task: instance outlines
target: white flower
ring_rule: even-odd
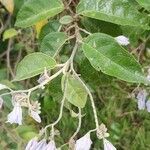
[[[52,139],[47,145],[45,150],[57,150],[55,143]]]
[[[28,143],[25,149],[26,150],[34,150],[38,143],[37,140],[36,136],[35,138],[31,139]]]
[[[110,143],[107,139],[103,138],[104,150],[116,150],[116,148],[111,144],[113,143]]]
[[[129,44],[130,43],[128,38],[122,35],[119,36],[114,39],[118,42],[118,44],[122,45],[126,45],[125,46]]]
[[[15,103],[14,107],[12,112],[8,114],[7,118],[7,122],[12,123],[10,124],[15,123],[16,123],[20,125],[22,125],[22,109],[19,103]]]
[[[145,104],[146,98],[148,94],[147,94],[146,90],[143,90],[139,91],[139,92],[137,96],[138,104],[138,109],[141,110],[145,109]]]
[[[3,104],[3,100],[1,96],[0,98],[0,109],[2,109]]]
[[[41,119],[38,112],[31,110],[30,109],[30,114],[29,115],[36,121],[40,123],[41,123]]]
[[[90,138],[90,133],[88,133],[76,141],[75,146],[75,150],[90,150],[90,149],[92,142]]]
[[[147,111],[150,112],[150,101],[149,99],[146,103]]]
[[[46,146],[47,146],[46,139],[42,139],[37,145],[35,148],[35,150],[45,150]]]

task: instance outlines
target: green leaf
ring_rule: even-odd
[[[101,70],[102,72],[111,76],[113,76],[125,81],[136,83],[141,83],[148,84],[149,82],[144,76],[141,70],[141,67],[132,55],[131,55],[122,47],[118,44],[114,38],[108,35],[100,33],[96,33],[92,35],[91,35],[86,39],[84,44],[82,46],[85,56],[87,57],[91,64],[95,69],[99,71]]]
[[[22,126],[18,126],[15,130],[18,132],[19,136],[23,138],[24,139],[29,140],[39,135],[37,133],[36,131],[36,128],[33,126],[31,126],[27,125],[29,126],[23,125]]]
[[[73,18],[71,16],[67,15],[65,16],[64,16],[59,20],[61,24],[64,24],[65,25],[70,23],[73,22]]]
[[[150,10],[150,0],[136,0],[141,6],[148,10]]]
[[[30,54],[26,56],[25,57],[18,65],[17,67],[16,76],[14,80],[14,81],[18,81],[33,77],[44,72],[44,70],[45,68],[49,70],[49,69],[53,69],[55,67],[56,63],[54,59],[47,55],[39,52],[35,52],[35,53]]]
[[[41,49],[41,52],[45,53],[51,56],[54,56],[55,53],[58,52],[65,42],[66,42],[67,38],[66,34],[63,32],[54,32],[47,34],[42,41],[40,51]]]
[[[40,41],[41,42],[44,37],[49,33],[52,32],[57,32],[59,29],[61,25],[58,20],[50,20],[41,30],[39,37]]]
[[[97,88],[102,86],[102,85],[104,86],[110,84],[112,80],[112,77],[105,74],[100,71],[95,70],[91,65],[87,58],[86,59],[82,59],[82,61],[79,67],[80,71],[80,73],[85,82],[89,84],[88,85],[94,89],[98,89]]]
[[[17,35],[19,33],[13,28],[12,28],[5,30],[5,31],[3,35],[3,41],[5,41],[5,40],[13,37]]]
[[[78,107],[83,108],[84,108],[87,100],[87,94],[86,90],[78,79],[76,79],[76,77],[72,75],[68,74],[66,76],[65,74],[62,78],[62,91],[64,91],[65,80],[66,82],[66,99],[72,104]]]
[[[92,33],[96,33],[99,32],[108,34],[112,36],[117,36],[122,35],[122,33],[121,29],[119,25],[108,22],[103,21],[91,18],[85,17],[83,17],[81,21],[86,30],[87,30]]]
[[[150,28],[148,25],[148,18],[133,7],[128,0],[89,0],[81,0],[77,8],[77,12],[82,15],[85,16],[109,22],[121,25],[139,26],[139,27],[147,29],[150,29]]]
[[[147,33],[148,35],[147,31],[143,30],[145,29],[135,27],[127,26],[121,26],[122,32],[122,34],[130,39],[130,44],[133,48],[134,45],[134,47],[138,47],[139,43],[139,40],[144,38],[147,37]]]
[[[59,0],[28,0],[28,1],[24,3],[24,4],[18,13],[16,22],[15,26],[22,27],[24,28],[27,27],[31,26],[42,20],[47,19],[56,15],[61,12],[64,8],[64,7],[61,1]]]

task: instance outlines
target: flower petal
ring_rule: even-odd
[[[45,150],[57,150],[56,146],[54,141],[52,141],[54,140],[50,141],[47,145]]]
[[[75,148],[75,150],[90,150],[90,149],[92,142],[90,138],[90,134],[88,133],[76,141]]]
[[[37,145],[35,148],[35,150],[45,150],[46,146],[47,146],[46,139],[42,139]]]
[[[40,123],[41,121],[41,119],[38,113],[32,110],[30,112],[30,116],[36,121]]]
[[[12,112],[8,114],[7,119],[8,121],[6,122],[8,122],[12,124],[12,123],[16,123],[20,125],[22,125],[22,109],[19,103],[16,103],[14,107]]]
[[[103,141],[104,146],[104,150],[116,150],[116,148],[111,144],[113,143],[111,143],[107,140],[104,138]]]
[[[32,139],[28,142],[28,143],[25,149],[26,150],[34,150],[38,143],[36,137]]]

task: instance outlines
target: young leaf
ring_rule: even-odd
[[[0,1],[5,7],[10,14],[12,14],[14,9],[14,0],[0,0]]]
[[[3,41],[5,41],[5,40],[13,37],[17,35],[19,33],[13,28],[12,28],[5,30],[5,31],[3,35]]]
[[[66,42],[67,38],[66,34],[62,32],[53,32],[48,34],[47,34],[42,41],[41,46],[41,52],[45,53],[51,56],[55,56],[54,55],[62,46],[65,42]]]
[[[148,17],[147,17],[139,12],[132,6],[128,0],[125,1],[121,0],[99,0],[81,0],[77,8],[77,12],[82,15],[85,16],[105,21],[110,22],[121,25],[125,25],[136,26],[147,29],[150,29],[149,25],[148,24]]]
[[[50,20],[41,30],[39,37],[40,43],[46,35],[51,32],[57,32],[61,26],[61,25],[58,20]]]
[[[47,69],[53,69],[55,67],[56,63],[54,59],[47,55],[39,52],[35,52],[35,53],[30,54],[26,56],[25,57],[18,65],[17,67],[16,76],[14,80],[14,81],[18,81],[33,77],[44,72],[45,67]]]
[[[136,0],[141,6],[148,10],[150,10],[150,0]]]
[[[36,36],[38,39],[41,31],[41,30],[45,24],[47,24],[48,21],[46,20],[48,19],[40,21],[35,24]]]
[[[108,35],[100,33],[96,33],[92,35],[91,35],[87,38],[82,46],[85,56],[87,57],[91,64],[96,70],[100,71],[100,70],[104,73],[118,78],[125,81],[136,83],[141,83],[148,84],[149,82],[144,76],[141,70],[141,68],[140,66],[133,56],[129,54],[126,50],[117,43],[114,38]]]
[[[75,76],[68,74],[66,76],[65,74],[62,78],[62,90],[64,93],[64,86],[65,82],[64,84],[65,80],[66,80],[66,99],[72,104],[76,106],[81,108],[85,107],[85,106],[87,99],[87,93],[85,89],[79,80],[77,80]]]
[[[17,16],[17,20],[15,25],[19,27],[23,27],[23,28],[31,26],[42,20],[47,19],[54,16],[59,13],[65,8],[60,0],[44,0],[44,3],[43,0],[28,0],[28,1],[24,3],[24,4],[20,10]]]
[[[65,16],[64,16],[59,20],[61,24],[65,24],[65,25],[70,23],[74,20],[73,19],[71,16],[67,15]]]

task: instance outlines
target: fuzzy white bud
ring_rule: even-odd
[[[130,43],[128,38],[122,35],[119,36],[114,39],[118,42],[118,44],[126,46],[127,45]]]

